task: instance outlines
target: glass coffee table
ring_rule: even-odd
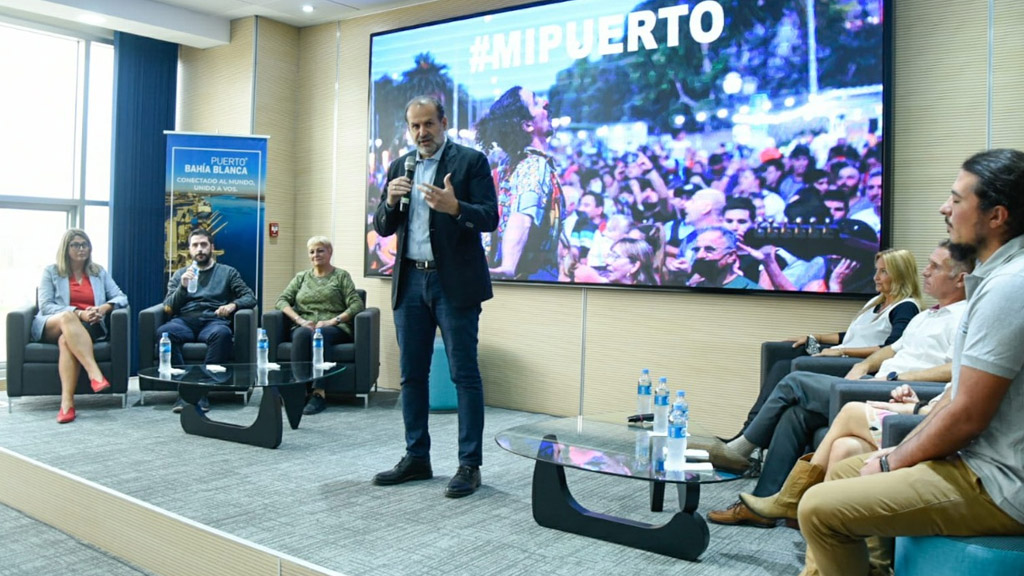
[[[283,423],[281,412],[282,403],[292,430],[299,426],[305,401],[306,385],[321,378],[333,376],[342,372],[346,367],[339,364],[326,368],[307,362],[277,364],[277,369],[258,368],[254,363],[221,365],[223,372],[203,365],[176,366],[182,373],[162,373],[155,367],[139,370],[139,377],[177,385],[179,395],[188,405],[181,413],[180,424],[186,433],[269,448],[277,448],[282,441]],[[264,388],[263,395],[256,420],[249,427],[212,420],[197,405],[200,399],[209,393],[218,391],[243,392],[252,387]]]
[[[498,433],[495,438],[498,445],[512,453],[535,460],[532,493],[533,516],[539,525],[687,560],[696,560],[709,544],[709,531],[704,518],[697,513],[701,485],[736,480],[740,476],[716,469],[708,462],[691,462],[682,470],[665,470],[655,465],[651,457],[651,446],[659,448],[665,437],[652,438],[649,426],[628,425],[624,414],[604,414],[551,420],[517,426]],[[676,484],[681,510],[663,525],[654,525],[590,511],[579,504],[569,491],[565,474],[565,467],[643,481],[649,484],[651,510],[657,512],[663,509],[665,485]],[[702,435],[691,422],[688,443],[690,449],[711,449],[715,443],[711,436]]]

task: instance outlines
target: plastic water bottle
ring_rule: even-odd
[[[269,341],[266,332],[266,330],[261,328],[259,331],[257,342],[257,367],[265,367],[268,365],[269,347]]]
[[[647,414],[652,412],[652,389],[649,369],[644,368],[638,381],[637,386],[637,414]]]
[[[649,436],[651,446],[650,451],[650,458],[652,475],[657,478],[664,478],[666,475],[666,459],[665,452],[667,437],[653,432]]]
[[[196,262],[194,260],[190,267],[190,269],[195,275],[193,279],[188,283],[187,290],[188,294],[193,294],[197,292],[199,286],[198,281],[199,268]]]
[[[171,354],[172,346],[167,332],[163,332],[159,342],[159,364],[158,371],[162,373],[170,372],[171,368]]]
[[[654,404],[653,411],[654,415],[653,426],[653,433],[662,435],[667,434],[669,406],[669,391],[667,385],[667,377],[661,377],[654,393]]]
[[[650,459],[650,442],[649,433],[645,430],[641,430],[636,433],[635,446],[635,452],[634,456],[639,466],[646,467]]]
[[[323,336],[320,328],[316,328],[312,340],[312,358],[314,367],[321,366],[324,362],[324,347]]]
[[[686,461],[685,454],[687,443],[688,413],[688,404],[683,390],[679,390],[676,395],[676,399],[672,406],[668,419],[667,450],[666,469],[671,470],[678,470],[683,468]]]

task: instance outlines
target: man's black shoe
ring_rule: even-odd
[[[327,405],[325,398],[316,394],[312,394],[309,400],[303,410],[303,415],[314,415],[323,411]]]
[[[394,468],[388,471],[378,473],[374,477],[372,481],[374,485],[384,486],[400,484],[410,481],[431,479],[433,477],[431,465],[429,460],[417,459],[407,453]]]
[[[481,476],[478,466],[459,466],[457,471],[447,486],[445,492],[445,496],[451,498],[459,498],[473,494],[479,487],[481,483]]]

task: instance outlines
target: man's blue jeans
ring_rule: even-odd
[[[164,332],[168,333],[172,346],[172,365],[184,365],[182,349],[183,344],[194,342],[203,342],[207,344],[207,352],[205,358],[205,364],[220,364],[230,362],[233,355],[233,335],[230,322],[226,319],[212,315],[198,317],[175,317],[157,329],[157,341]]]
[[[481,306],[463,307],[453,306],[444,293],[437,272],[407,266],[402,271],[401,280],[405,285],[401,288],[394,315],[400,352],[402,401],[407,453],[416,458],[429,460],[430,440],[428,428],[429,404],[429,374],[436,329],[440,327],[452,378],[456,386],[459,424],[459,465],[478,466],[482,463],[482,441],[484,418],[482,381],[477,360],[478,328]]]

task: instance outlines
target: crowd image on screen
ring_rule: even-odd
[[[789,141],[756,147],[726,141],[709,144],[707,134],[692,134],[682,131],[647,135],[640,144],[616,149],[594,130],[554,129],[534,142],[537,165],[552,172],[549,192],[529,194],[531,225],[552,231],[543,235],[555,239],[542,245],[547,254],[528,254],[541,248],[531,241],[521,259],[548,260],[557,264],[543,275],[495,271],[502,270],[500,245],[509,246],[502,229],[483,237],[494,279],[538,280],[568,283],[792,291],[871,292],[871,260],[878,249],[882,223],[881,136],[867,131],[857,138],[847,138],[847,127],[838,122],[835,132],[800,133]],[[495,143],[486,147],[472,131],[450,132],[447,137],[485,151],[493,167],[509,166],[509,154]],[[378,239],[370,237],[367,244],[374,270],[386,272],[394,257]],[[368,202],[376,202],[387,166],[371,171]],[[501,182],[503,169],[494,169],[497,190],[511,191],[504,204],[523,202],[512,187]],[[546,109],[546,101],[516,86],[514,98]],[[838,268],[842,278],[832,279]]]

